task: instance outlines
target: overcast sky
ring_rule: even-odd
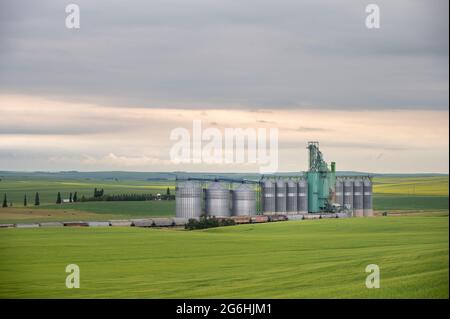
[[[174,126],[191,127],[193,119],[202,119],[205,125],[219,127],[278,127],[280,132],[280,171],[306,169],[305,145],[308,139],[320,139],[327,159],[338,159],[340,168],[380,172],[448,172],[449,41],[448,0],[365,1],[231,0],[63,1],[0,0],[0,109],[2,116],[0,127],[0,170],[106,170],[113,169],[136,170],[254,170],[255,167],[177,166],[167,160],[171,142],[168,137]],[[71,2],[80,5],[81,29],[65,28],[65,6]],[[367,29],[365,6],[369,3],[379,4],[381,11],[381,29]]]

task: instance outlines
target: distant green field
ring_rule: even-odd
[[[449,236],[448,214],[444,217],[385,217],[353,219],[333,219],[234,226],[198,231],[127,228],[0,229],[0,298],[259,298],[449,298]],[[72,263],[80,265],[81,289],[65,289],[65,266]],[[367,289],[365,266],[377,263],[381,272],[381,289]]]
[[[387,194],[394,195],[392,194],[415,196],[448,196],[449,192],[449,176],[438,176],[436,177],[378,177],[373,179],[374,185],[374,193],[378,195]]]
[[[148,182],[144,181],[124,180],[117,181],[111,180],[98,180],[88,179],[72,180],[42,179],[8,178],[3,178],[0,182],[0,199],[3,199],[3,194],[7,194],[9,201],[12,201],[14,206],[22,206],[24,195],[27,195],[29,204],[33,205],[35,193],[39,192],[41,204],[55,204],[57,197],[57,193],[60,192],[63,198],[69,198],[69,193],[77,192],[79,200],[83,195],[86,197],[93,197],[94,188],[102,189],[103,188],[106,194],[149,193],[153,194],[160,193],[165,194],[168,186],[174,192],[174,183],[170,182],[162,182],[154,181]]]
[[[448,210],[449,179],[448,176],[441,176],[437,177],[388,177],[374,178],[374,201],[373,205],[375,210],[385,211],[386,210],[409,210],[413,211],[418,210],[426,211],[439,210]]]
[[[3,200],[3,194],[7,194],[8,202],[13,202],[13,207],[5,209],[0,208],[0,223],[14,223],[26,221],[33,222],[48,220],[72,220],[78,217],[88,220],[107,220],[113,218],[149,217],[175,215],[175,201],[149,201],[97,202],[84,202],[55,204],[58,192],[61,192],[63,198],[69,198],[69,193],[77,192],[79,200],[83,195],[87,198],[92,197],[95,188],[104,189],[105,194],[127,194],[138,193],[165,194],[168,188],[174,194],[174,183],[170,182],[113,180],[99,180],[89,179],[81,180],[71,179],[65,180],[25,178],[3,178],[0,182],[0,200]],[[41,205],[37,207],[33,205],[35,192],[39,192]],[[22,205],[25,193],[29,204],[26,208]],[[68,212],[63,216],[59,212]],[[76,216],[71,216],[71,212],[75,212]],[[24,214],[24,209],[31,213]],[[43,210],[49,214],[43,215]],[[97,214],[92,217],[92,213]]]
[[[448,196],[419,196],[397,195],[375,195],[373,201],[373,205],[375,209],[379,211],[394,210],[409,210],[414,211],[418,210],[423,211],[448,210]]]
[[[106,194],[141,193],[165,193],[168,187],[174,194],[174,183],[169,181],[121,180],[104,180],[88,178],[84,179],[58,179],[46,177],[37,178],[15,177],[6,176],[0,182],[0,201],[6,192],[9,201],[13,201],[13,207],[7,210],[0,208],[0,223],[12,222],[13,223],[25,220],[31,221],[52,220],[57,216],[63,220],[70,219],[70,213],[75,213],[82,218],[104,220],[113,217],[121,218],[163,216],[173,216],[175,212],[175,203],[154,201],[140,202],[88,202],[56,205],[55,203],[58,191],[62,193],[63,198],[68,198],[70,192],[77,192],[80,199],[82,196],[91,197],[95,188],[104,189]],[[431,176],[426,177],[380,177],[374,178],[374,209],[380,211],[431,211],[448,210],[448,176]],[[37,207],[33,207],[35,191],[40,193],[41,205]],[[23,198],[26,193],[29,204],[27,208],[23,208]],[[64,216],[54,211],[67,212]],[[43,214],[44,210],[49,214]]]

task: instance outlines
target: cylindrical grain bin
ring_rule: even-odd
[[[283,179],[278,179],[276,183],[276,212],[279,213],[286,213],[286,208],[287,204],[286,199],[287,190],[286,183]]]
[[[335,193],[336,203],[340,205],[343,209],[344,205],[344,188],[342,179],[338,178],[336,181],[336,185],[335,188],[336,192]]]
[[[300,214],[304,214],[308,213],[308,185],[307,181],[303,178],[298,182],[298,211]]]
[[[373,216],[372,189],[372,183],[370,179],[366,177],[363,182],[363,192],[364,190],[363,199],[363,212],[364,216],[370,217]]]
[[[250,185],[246,184],[242,184],[232,191],[232,216],[245,216],[256,215],[256,193],[254,189]]]
[[[362,179],[358,178],[354,180],[353,189],[353,204],[354,216],[357,217],[362,217],[363,215],[363,184]]]
[[[183,218],[197,218],[201,216],[202,212],[202,189],[199,183],[191,181],[177,183],[176,188],[176,217]]]
[[[205,194],[205,211],[208,216],[225,217],[230,216],[229,197],[230,193],[228,189],[224,187],[221,183],[217,182],[212,182],[207,188]]]
[[[344,179],[344,208],[352,212],[353,210],[353,180],[349,178],[345,178],[347,179]]]
[[[298,195],[297,184],[294,180],[289,180],[287,183],[287,210],[288,214],[296,214],[298,211]]]
[[[268,179],[263,181],[261,187],[262,191],[263,211],[264,214],[271,214],[275,213],[276,199],[276,195],[275,184],[272,180],[268,180]]]
[[[319,197],[319,190],[320,192],[319,184],[320,180],[318,172],[308,172],[307,174],[308,186],[308,213],[316,213],[320,212]]]

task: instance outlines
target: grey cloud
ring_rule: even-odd
[[[74,126],[43,126],[38,123],[34,125],[30,126],[25,126],[20,124],[16,124],[12,125],[7,123],[0,126],[0,134],[29,135],[84,135],[100,133],[112,132],[116,132],[119,130],[123,130],[127,129],[124,126],[120,127],[111,126],[107,124],[103,125],[98,125],[98,124],[90,126],[86,125]]]
[[[333,149],[333,148],[350,150],[353,149],[375,150],[388,151],[410,151],[417,148],[410,147],[406,147],[399,145],[394,145],[378,143],[366,143],[344,142],[335,142],[331,143],[321,142],[320,146],[326,149]],[[279,145],[281,149],[291,149],[300,150],[305,149],[305,145],[307,145],[307,140],[300,140],[295,142],[280,142]]]
[[[185,1],[77,1],[81,9],[81,30],[68,30],[64,27],[65,3],[49,1],[6,0],[0,6],[0,93],[34,94],[70,100],[120,106],[210,108],[230,107],[259,110],[269,108],[386,109],[448,109],[448,1],[377,1],[381,8],[381,30],[365,29],[365,3],[355,0],[339,2],[329,0],[315,1],[255,1],[224,0],[208,2],[199,0]]]
[[[340,142],[335,142],[331,144],[323,143],[320,144],[324,146],[330,148],[361,149],[372,149],[388,151],[403,151],[410,150],[413,148],[411,147],[407,147],[399,145],[395,145],[371,143],[356,143],[348,142],[350,143]]]

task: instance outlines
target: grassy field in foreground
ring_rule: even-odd
[[[45,298],[110,297],[137,298],[377,298],[449,298],[449,237],[447,217],[379,217],[368,219],[333,219],[234,226],[198,231],[188,231],[164,229],[118,228],[4,229],[0,229],[0,298],[18,298],[41,297]],[[65,266],[73,262],[80,266],[81,289],[65,289]],[[378,264],[381,270],[381,289],[367,289],[365,285],[365,267],[369,264]]]

